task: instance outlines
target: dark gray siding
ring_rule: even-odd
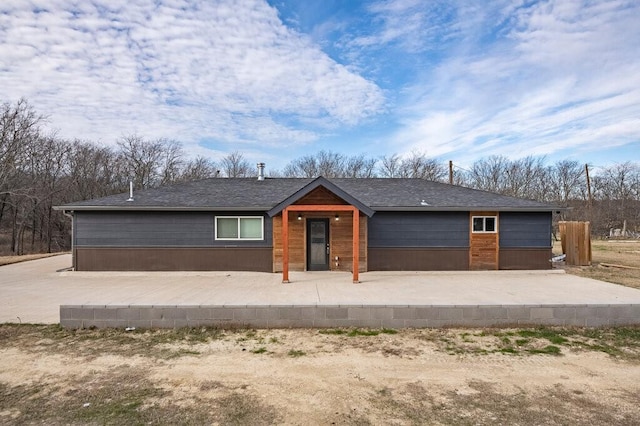
[[[214,237],[214,212],[82,212],[75,212],[74,221],[75,241],[76,247],[230,247],[266,247],[272,245],[272,222],[270,218],[264,215],[264,241],[216,241]],[[217,215],[222,216],[242,215],[247,216],[261,216],[257,213],[235,212],[225,212]]]
[[[369,247],[469,247],[469,212],[378,212],[369,219],[368,228]]]
[[[499,244],[501,248],[524,248],[529,247],[546,248],[551,247],[551,235],[552,217],[551,212],[546,212],[516,213],[506,212],[499,215]]]

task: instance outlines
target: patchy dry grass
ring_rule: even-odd
[[[629,269],[603,266],[602,263],[627,266],[635,268],[640,268],[640,240],[623,241],[621,240],[592,240],[592,266],[584,267],[580,267],[566,266],[565,272],[584,277],[591,278],[635,288],[640,288],[640,269]],[[554,253],[561,254],[561,248],[559,242],[554,245]]]
[[[0,348],[7,343],[22,349],[46,352],[71,353],[79,357],[90,358],[107,354],[131,356],[138,355],[160,359],[170,359],[182,356],[195,355],[200,353],[195,349],[198,344],[204,344],[211,341],[225,338],[225,331],[214,328],[187,328],[172,330],[145,330],[128,332],[120,329],[81,329],[75,330],[65,329],[58,325],[15,325],[5,324],[0,326]]]
[[[232,391],[223,396],[212,398],[205,398],[194,395],[188,404],[173,402],[174,393],[155,384],[145,376],[145,372],[129,367],[120,367],[104,372],[91,372],[85,376],[58,383],[38,382],[26,385],[10,386],[0,382],[0,414],[4,414],[4,419],[10,418],[18,424],[102,424],[106,425],[165,424],[196,425],[217,423],[228,425],[270,425],[279,420],[274,409],[262,403],[256,396]]]
[[[603,352],[615,358],[635,362],[640,361],[640,327],[624,327],[603,329],[583,328],[541,327],[537,328],[511,329],[498,329],[492,328],[475,331],[469,331],[457,332],[453,330],[449,330],[439,338],[439,349],[451,354],[475,354],[479,355],[495,353],[500,353],[510,355],[561,355],[568,352],[591,351]]]
[[[640,420],[640,327],[601,329],[547,327],[504,329],[412,329],[392,331],[379,329],[281,330],[224,330],[207,328],[129,332],[122,330],[67,330],[56,326],[0,324],[0,353],[11,356],[14,364],[0,364],[0,424],[222,424],[227,425],[324,424],[364,425],[377,424],[417,425],[422,424],[462,425],[507,424],[638,424]],[[627,386],[615,385],[611,374],[594,367],[596,360],[630,381]],[[535,379],[553,365],[557,375],[552,382]],[[500,380],[521,372],[528,378],[507,385]],[[592,386],[602,375],[600,389],[585,388],[576,379]],[[292,421],[290,417],[301,410],[305,412]],[[571,370],[578,356],[584,361]],[[476,374],[494,368],[488,376]]]
[[[632,425],[637,421],[637,417],[613,410],[605,404],[583,396],[560,385],[541,389],[534,392],[521,390],[507,393],[498,389],[494,384],[471,379],[467,384],[471,392],[449,391],[435,394],[420,383],[411,383],[397,389],[382,388],[371,396],[372,403],[390,416],[401,420],[402,424],[418,425],[427,424],[462,425],[539,425],[600,424]],[[625,394],[621,396],[630,404],[636,404],[640,399],[637,395]]]

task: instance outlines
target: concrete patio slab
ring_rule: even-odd
[[[277,314],[260,313],[266,316],[273,315],[272,324],[287,325],[285,317],[295,316],[289,308],[304,306],[320,325],[326,322],[326,311],[317,311],[326,307],[347,307],[352,315],[342,318],[350,321],[359,316],[362,321],[391,312],[392,320],[403,313],[389,309],[434,307],[455,309],[437,311],[437,324],[449,325],[459,315],[485,318],[498,308],[503,307],[504,320],[528,321],[537,316],[544,320],[550,311],[559,320],[563,315],[575,320],[577,312],[586,313],[596,318],[596,308],[607,309],[612,306],[629,311],[607,311],[607,315],[636,317],[635,307],[640,305],[640,290],[566,274],[561,270],[533,271],[431,272],[370,272],[361,274],[361,284],[352,284],[350,273],[330,272],[290,273],[290,284],[281,284],[281,274],[242,272],[83,272],[65,271],[71,264],[70,254],[0,267],[0,322],[59,323],[62,304],[66,307],[157,307],[227,307],[236,309],[238,315],[254,315],[237,309],[274,307],[280,309]],[[92,311],[90,320],[96,320],[96,315],[125,320],[112,313]],[[526,307],[527,314],[518,318],[517,307]],[[202,317],[205,313],[192,311],[188,314]],[[568,313],[558,309],[567,306],[574,310]],[[367,308],[367,312],[356,310],[357,306]],[[403,321],[404,325],[419,324]],[[592,306],[592,312],[583,310]],[[480,311],[471,309],[481,307]]]

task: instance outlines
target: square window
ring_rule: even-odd
[[[477,233],[497,233],[497,216],[472,216],[472,232]]]

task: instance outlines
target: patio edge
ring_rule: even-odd
[[[155,328],[209,327],[286,328],[328,328],[332,327],[407,328],[472,327],[528,326],[532,325],[596,327],[631,325],[640,325],[640,304],[594,304],[584,305],[551,304],[547,305],[423,305],[342,305],[338,306],[308,305],[270,305],[240,306],[226,305],[60,305],[60,325],[69,329],[89,328],[124,328],[131,327],[144,329]]]

